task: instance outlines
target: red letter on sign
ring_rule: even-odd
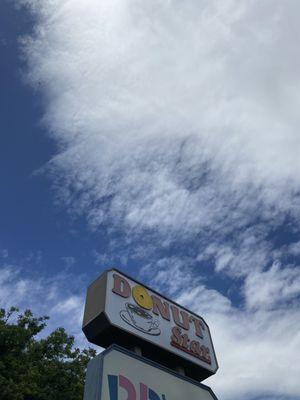
[[[113,274],[114,281],[114,285],[112,291],[116,294],[120,295],[122,297],[126,298],[130,297],[131,293],[131,289],[129,284],[126,280],[126,279],[116,274]]]
[[[186,330],[189,330],[189,315],[187,312],[180,310],[175,306],[171,305],[171,308],[173,316],[174,322],[175,322],[177,326],[181,327]],[[180,321],[180,316],[181,314],[181,319]],[[180,311],[180,314],[179,313]]]
[[[119,375],[119,385],[126,390],[127,394],[127,396],[126,400],[136,400],[136,391],[134,386],[130,380],[125,377],[121,375]]]
[[[181,347],[182,338],[181,333],[181,329],[175,326],[175,327],[172,328],[171,343],[171,344],[180,345]]]
[[[142,383],[140,383],[140,400],[148,400],[148,387]]]
[[[203,338],[203,331],[205,328],[204,323],[200,320],[193,316],[191,316],[190,319],[190,321],[194,322],[195,330],[196,335],[201,338]]]

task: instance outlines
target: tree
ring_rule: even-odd
[[[83,350],[74,347],[74,337],[68,335],[63,328],[58,328],[46,337],[38,339],[36,336],[45,328],[48,317],[34,317],[30,309],[18,315],[18,309],[12,308],[8,311],[0,309],[0,399],[5,400],[82,400],[86,367],[89,360],[97,353],[91,348]]]

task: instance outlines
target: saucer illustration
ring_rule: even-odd
[[[147,334],[156,336],[160,335],[161,331],[159,328],[159,321],[153,317],[150,313],[135,305],[130,303],[126,303],[126,309],[120,311],[120,318],[128,324],[132,326],[136,329],[142,332]]]

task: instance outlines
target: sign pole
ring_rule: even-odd
[[[175,369],[180,375],[185,376],[185,372],[184,368],[178,365],[177,365]]]
[[[142,350],[140,346],[134,346],[133,348],[133,352],[139,356],[142,356]]]

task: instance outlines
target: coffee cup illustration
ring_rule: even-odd
[[[130,303],[125,304],[126,309],[121,311],[120,314],[121,318],[128,324],[132,326],[138,330],[147,334],[158,336],[161,332],[159,328],[159,321],[153,317],[150,313],[138,306]]]

